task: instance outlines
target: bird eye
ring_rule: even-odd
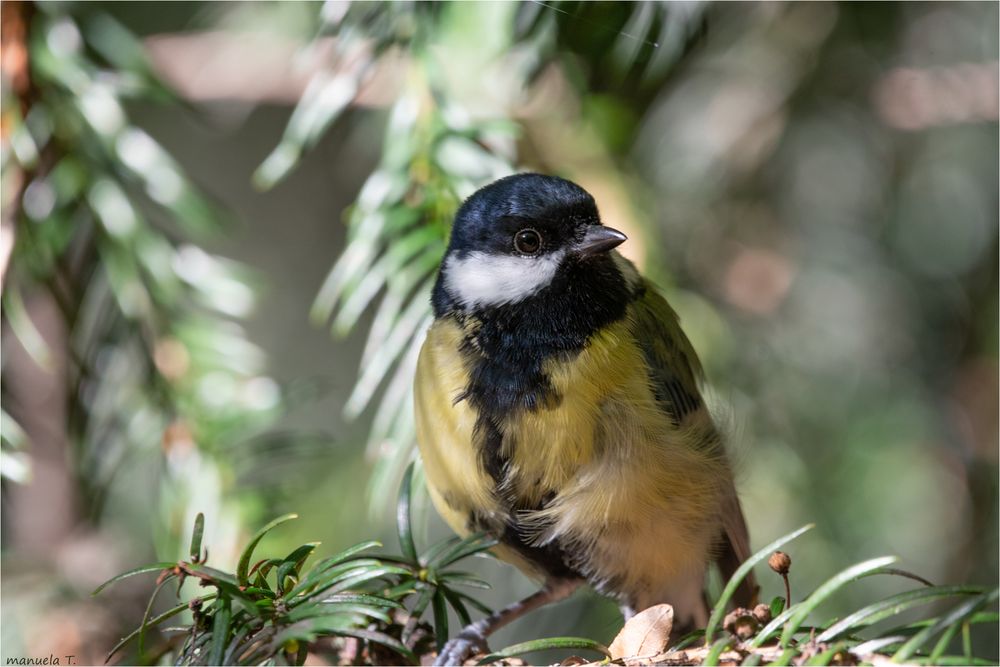
[[[542,244],[542,239],[540,234],[536,230],[528,228],[518,231],[514,237],[514,247],[520,253],[530,255],[537,253],[540,249]]]

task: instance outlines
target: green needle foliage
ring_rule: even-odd
[[[133,641],[137,641],[140,660],[152,661],[155,657],[171,651],[179,664],[258,664],[270,660],[301,665],[309,651],[341,655],[348,652],[369,664],[419,664],[418,656],[439,648],[449,636],[448,613],[450,608],[464,624],[470,621],[470,608],[486,613],[491,611],[463,589],[489,587],[485,581],[455,568],[464,560],[487,551],[495,543],[481,535],[444,540],[419,555],[409,531],[410,477],[408,473],[399,498],[400,538],[403,556],[373,554],[372,550],[381,546],[377,541],[364,542],[306,566],[318,543],[303,544],[283,557],[255,558],[256,547],[269,532],[297,516],[293,514],[277,518],[258,531],[243,549],[234,575],[206,566],[201,544],[203,517],[198,516],[192,534],[189,560],[172,563],[155,563],[119,575],[95,590],[96,595],[118,580],[144,573],[159,572],[158,583],[140,627],[116,644],[109,658]],[[154,617],[151,613],[156,595],[167,583],[176,580],[178,594],[185,579],[196,578],[202,587],[214,589],[211,594],[193,597]],[[145,636],[153,629],[185,610],[191,611],[191,622],[160,631],[174,633],[158,647],[145,652]],[[421,620],[430,607],[433,627]]]
[[[140,627],[119,641],[109,657],[136,640],[139,659],[149,661],[170,652],[178,664],[302,664],[309,652],[358,664],[419,664],[421,658],[439,650],[454,632],[448,617],[453,612],[463,626],[473,621],[469,609],[489,615],[490,610],[465,590],[490,588],[485,580],[457,568],[465,559],[486,553],[496,543],[483,535],[445,539],[420,552],[412,536],[410,514],[413,465],[405,473],[397,503],[397,532],[402,555],[372,553],[382,545],[374,541],[363,542],[306,566],[318,543],[305,543],[283,557],[255,558],[256,547],[270,531],[297,517],[293,514],[274,519],[255,534],[241,553],[235,575],[205,566],[201,543],[203,520],[200,514],[192,532],[190,560],[147,565],[118,575],[95,590],[95,595],[117,581],[143,573],[160,572]],[[757,622],[749,633],[732,627],[730,616],[750,617],[751,610],[734,610],[722,621],[730,596],[752,567],[811,528],[806,526],[776,540],[752,556],[730,580],[715,605],[708,627],[676,640],[669,651],[648,661],[672,664],[814,665],[871,663],[875,659],[916,664],[983,664],[972,652],[971,633],[976,626],[999,623],[995,606],[1000,592],[973,586],[927,586],[889,596],[843,617],[815,625],[806,624],[822,604],[851,583],[879,573],[914,580],[915,575],[888,567],[895,559],[884,556],[845,568],[800,601],[785,608],[780,597],[764,608],[775,616],[767,623],[754,612]],[[586,650],[609,656],[608,649],[590,638],[556,637],[522,642],[479,657],[479,664],[491,664],[517,656],[552,650]],[[152,611],[158,592],[175,579],[180,586],[189,576],[213,592],[189,598],[153,617]],[[955,599],[952,608],[899,628],[876,630],[875,626],[917,606]],[[146,637],[153,628],[173,635],[147,651]],[[190,622],[164,629],[164,621],[190,610]]]
[[[776,549],[790,542],[812,527],[808,525],[774,541],[756,553],[732,577],[716,604],[707,628],[699,634],[705,646],[703,657],[691,663],[671,663],[716,665],[725,660],[726,664],[815,665],[871,663],[874,659],[921,664],[943,664],[959,657],[944,655],[958,633],[963,633],[961,664],[975,664],[977,658],[971,654],[971,628],[978,624],[997,624],[1000,617],[995,611],[983,611],[995,604],[1000,591],[974,586],[933,586],[914,574],[890,567],[895,557],[876,558],[850,566],[829,579],[801,601],[788,606],[779,598],[764,607],[771,620],[763,623],[756,610],[733,610],[726,619],[740,617],[751,622],[749,633],[726,623],[727,636],[714,639],[731,594],[745,577],[752,565],[765,559]],[[889,575],[922,582],[923,588],[903,592],[872,603],[840,619],[827,620],[819,626],[805,624],[826,601],[852,583],[873,575]],[[872,627],[916,606],[948,600],[959,600],[952,609],[904,627],[879,631]],[[666,659],[687,651],[693,657],[703,655],[690,649],[696,638],[688,637],[667,652]]]
[[[132,119],[135,104],[155,104],[183,110],[183,103],[157,79],[140,40],[101,7],[56,3],[12,3],[6,20],[21,25],[25,58],[21,81],[5,92],[4,135],[1,159],[5,200],[3,236],[14,241],[2,288],[2,322],[41,369],[56,375],[69,418],[57,425],[73,448],[67,455],[88,518],[99,523],[127,471],[157,466],[157,502],[166,522],[151,526],[160,546],[180,544],[182,537],[173,531],[195,511],[187,505],[193,494],[234,478],[232,449],[267,433],[281,412],[282,390],[265,372],[264,353],[246,338],[241,322],[256,308],[256,282],[248,268],[201,249],[228,229],[232,216],[205,194],[163,146]],[[6,480],[27,481],[31,437],[14,420],[24,418],[23,395],[31,390],[10,383],[5,365],[0,472]],[[61,315],[60,327],[37,324],[39,307],[53,302]]]

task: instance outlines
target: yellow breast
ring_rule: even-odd
[[[481,467],[473,441],[476,416],[468,401],[458,400],[468,383],[469,371],[459,351],[465,334],[453,320],[438,320],[429,329],[418,359],[415,387],[415,420],[417,439],[431,496],[436,508],[448,525],[461,536],[472,532],[468,523],[472,510],[495,514],[499,509],[493,491],[493,482]]]
[[[509,459],[514,494],[530,505],[539,502],[544,495],[563,488],[581,468],[591,462],[601,447],[595,441],[606,397],[623,390],[632,392],[638,400],[652,400],[638,349],[620,344],[620,338],[626,334],[624,321],[601,332],[582,352],[572,358],[552,359],[544,368],[558,398],[554,403],[536,411],[518,411],[499,425],[503,436],[505,458]],[[430,488],[446,507],[442,513],[454,530],[465,524],[467,516],[449,516],[460,510],[492,511],[498,509],[493,491],[494,482],[483,470],[473,437],[477,414],[468,400],[459,400],[468,383],[470,369],[459,351],[465,332],[453,319],[437,320],[429,330],[419,358],[415,391],[417,437]]]

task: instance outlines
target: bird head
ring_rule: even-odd
[[[443,303],[464,310],[478,310],[519,303],[543,293],[557,297],[558,290],[585,289],[590,281],[625,280],[609,252],[626,240],[625,234],[602,224],[593,197],[578,185],[557,177],[528,173],[506,177],[482,188],[467,199],[457,212],[435,295],[435,306],[440,311]]]

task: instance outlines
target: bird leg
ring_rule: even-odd
[[[435,661],[434,666],[463,665],[466,660],[478,652],[488,650],[486,640],[493,632],[526,614],[540,607],[569,597],[582,582],[578,580],[549,580],[541,590],[527,597],[467,626],[455,637],[447,642]]]

